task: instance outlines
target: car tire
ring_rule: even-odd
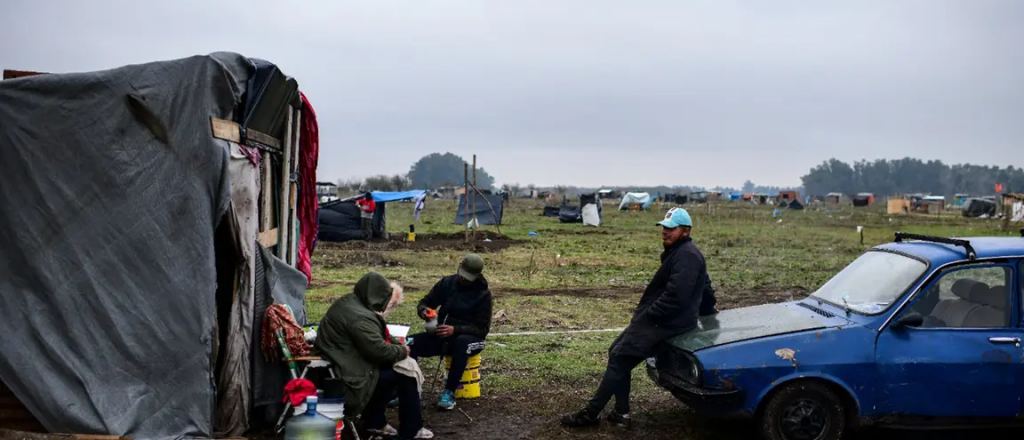
[[[762,435],[767,440],[841,440],[847,432],[847,410],[840,396],[824,384],[808,381],[800,381],[784,385],[770,396],[762,411],[759,423]]]

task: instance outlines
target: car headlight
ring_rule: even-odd
[[[660,367],[659,372],[665,373],[674,376],[683,381],[696,385],[701,384],[702,374],[702,370],[699,361],[691,353],[677,349],[671,349],[664,351],[657,363]]]

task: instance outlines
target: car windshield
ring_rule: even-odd
[[[813,293],[813,297],[847,308],[852,311],[864,314],[873,314],[883,311],[894,301],[917,279],[928,269],[926,264],[915,259],[889,252],[871,251],[862,255]]]

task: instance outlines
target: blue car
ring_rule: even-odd
[[[854,427],[867,424],[932,427],[940,425],[986,425],[1024,421],[1024,316],[1021,308],[1024,266],[1024,229],[1020,237],[954,239],[897,233],[894,242],[878,246],[862,255],[804,300],[727,310],[701,319],[697,329],[672,339],[646,362],[648,374],[658,385],[698,412],[754,418],[763,436],[769,440],[831,440],[843,438]]]

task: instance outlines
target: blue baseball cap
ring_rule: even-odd
[[[669,228],[674,228],[682,226],[692,227],[692,221],[690,216],[686,210],[682,208],[676,207],[670,209],[666,214],[665,219],[657,223],[657,225]]]

